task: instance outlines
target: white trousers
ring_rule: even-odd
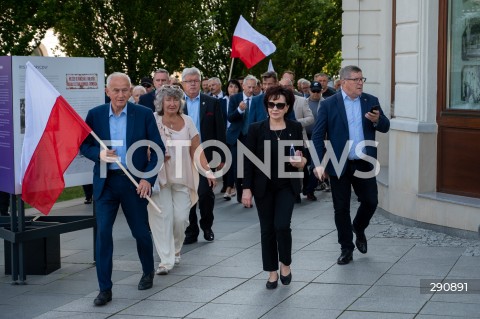
[[[191,205],[190,193],[188,187],[178,184],[168,185],[160,189],[160,192],[153,193],[151,197],[163,213],[159,213],[150,205],[148,205],[148,214],[150,227],[157,252],[161,260],[160,264],[170,270],[173,268],[175,260],[175,254],[180,253],[185,237],[185,230],[189,223],[189,213]]]

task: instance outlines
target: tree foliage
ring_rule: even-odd
[[[0,55],[30,55],[40,43],[48,29],[53,26],[56,16],[54,12],[55,1],[51,0],[31,0],[27,1],[11,0],[2,0],[0,3]]]
[[[287,69],[295,71],[297,78],[304,77],[308,79],[313,79],[313,75],[321,71],[331,74],[337,74],[340,66],[340,60],[337,53],[341,51],[341,0],[314,0],[306,1],[271,0],[263,2],[263,7],[259,9],[258,28],[267,31],[278,50],[272,55],[273,64],[278,71]]]
[[[195,20],[191,18],[200,10],[201,1],[197,0],[181,1],[158,1],[154,2],[145,0],[64,0],[62,17],[55,27],[59,39],[59,43],[70,56],[105,57],[105,72],[122,71],[127,72],[135,82],[160,67],[165,68],[170,71],[179,70],[182,66],[191,64],[195,61],[198,47],[198,40],[195,36]]]
[[[272,59],[276,71],[281,72],[286,69],[294,70],[298,77],[313,78],[313,74],[322,71],[332,75],[337,73],[341,60],[341,0],[257,0],[247,1],[217,0],[161,1],[155,2],[143,0],[57,0],[57,6],[61,13],[54,26],[61,46],[69,56],[105,57],[107,74],[117,70],[127,72],[135,82],[159,67],[165,68],[171,72],[180,71],[185,67],[196,66],[207,76],[218,76],[225,82],[228,76],[231,64],[230,53],[233,34],[240,14],[257,30],[269,38],[277,47],[276,52],[248,71],[240,60],[235,59],[233,77],[251,73],[258,76],[267,70],[268,60]]]

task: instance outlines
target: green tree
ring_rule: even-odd
[[[314,74],[320,71],[336,73],[341,61],[341,0],[259,0],[249,1],[215,0],[165,1],[157,3],[145,0],[58,0],[57,4],[61,11],[61,16],[55,26],[60,44],[69,56],[104,57],[107,75],[113,71],[126,71],[134,82],[161,66],[171,72],[180,71],[185,67],[196,66],[207,76],[217,76],[226,82],[230,68],[230,53],[233,34],[240,15],[250,22],[255,29],[269,38],[277,47],[277,51],[248,71],[240,60],[235,60],[233,71],[234,77],[251,73],[257,76],[266,71],[269,58],[273,60],[274,68],[280,72],[286,69],[294,70],[298,77],[312,78]]]
[[[266,35],[278,47],[271,57],[276,72],[281,72],[287,69],[295,71],[297,79],[301,77],[312,79],[314,74],[321,71],[331,75],[337,74],[341,64],[341,0],[312,0],[308,1],[294,0],[266,0],[258,10],[258,19],[254,28]],[[268,61],[263,61],[253,68],[256,73],[266,70]]]
[[[138,82],[141,77],[151,74],[155,69],[162,67],[172,72],[195,62],[198,40],[195,36],[195,20],[191,19],[200,11],[200,0],[179,1],[162,1],[155,2],[144,0],[62,0],[63,12],[61,19],[57,22],[55,29],[59,38],[59,43],[69,56],[101,57],[105,58],[105,70],[107,74],[116,71],[122,71],[128,73],[133,82]]]
[[[0,55],[29,55],[38,47],[46,32],[53,24],[56,18],[55,1],[51,0],[31,0],[27,1],[17,0],[2,0],[0,3]]]

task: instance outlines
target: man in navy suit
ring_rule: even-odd
[[[182,82],[185,93],[185,102],[184,113],[191,117],[199,132],[202,143],[207,142],[213,142],[214,147],[204,147],[205,156],[210,164],[212,160],[214,151],[221,155],[221,162],[215,169],[221,169],[225,162],[225,154],[218,150],[218,146],[225,144],[225,124],[220,107],[219,99],[200,93],[201,73],[197,68],[193,67],[184,69],[182,73]],[[215,196],[205,176],[200,175],[199,181],[198,192],[199,199],[198,204],[201,218],[198,223],[196,211],[196,204],[191,208],[189,216],[189,225],[185,231],[186,236],[184,242],[185,245],[191,244],[197,242],[199,233],[199,224],[204,233],[204,239],[210,241],[214,241],[214,234],[212,228],[214,217],[213,213]]]
[[[105,151],[90,134],[81,146],[81,153],[86,157],[95,162],[93,182],[93,198],[95,202],[95,208],[97,228],[96,237],[96,266],[100,292],[94,301],[94,305],[101,306],[112,300],[112,262],[113,248],[112,229],[120,204],[137,245],[137,250],[142,266],[143,274],[138,286],[139,290],[149,289],[153,286],[154,269],[153,246],[148,227],[147,198],[150,194],[162,161],[163,155],[156,154],[155,149],[164,152],[165,148],[163,144],[152,112],[148,108],[128,102],[130,95],[130,78],[124,73],[116,72],[107,77],[106,93],[111,98],[111,103],[100,105],[90,110],[87,115],[86,122],[100,139],[106,142],[112,142],[112,147]],[[118,160],[130,171],[140,185],[136,188],[114,160]],[[138,141],[144,141],[153,147],[149,159],[147,153],[147,145],[139,147],[134,150],[129,148]]]
[[[258,80],[254,75],[247,75],[244,79],[242,84],[243,92],[231,96],[229,101],[228,112],[228,121],[231,123],[227,130],[227,142],[232,154],[232,158],[237,196],[237,201],[241,204],[242,192],[242,179],[237,178],[237,140],[245,144],[249,125],[251,122],[249,119],[251,115],[250,114],[252,110],[251,105],[253,96],[253,92]],[[262,112],[266,114],[266,110]]]
[[[356,66],[346,66],[340,71],[341,87],[341,94],[336,94],[322,101],[312,136],[312,140],[320,162],[325,154],[325,138],[330,142],[334,153],[329,155],[341,164],[339,168],[335,169],[330,159],[326,167],[316,164],[315,173],[322,181],[326,176],[330,176],[331,189],[335,215],[335,222],[338,234],[338,241],[341,246],[341,254],[337,261],[339,265],[347,264],[353,259],[352,255],[355,245],[361,253],[367,253],[367,240],[365,234],[365,230],[378,205],[378,193],[376,180],[377,168],[377,152],[376,145],[370,146],[375,143],[375,131],[385,133],[389,131],[390,123],[380,107],[378,99],[370,94],[363,93],[363,84],[366,79],[362,76],[362,70]],[[350,214],[350,200],[352,186],[360,204],[352,224]],[[341,162],[343,151],[349,154],[345,163]],[[353,233],[357,234],[354,246],[353,242]],[[348,149],[348,142],[352,144]]]
[[[138,104],[145,106],[149,108],[154,112],[155,112],[154,100],[155,100],[156,89],[159,89],[162,85],[169,84],[169,73],[167,70],[163,69],[160,68],[155,71],[154,75],[153,82],[155,89],[148,93],[144,94],[140,96]]]

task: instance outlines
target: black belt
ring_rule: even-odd
[[[117,169],[113,170],[108,170],[107,174],[107,178],[109,176],[123,176],[127,175],[123,172],[124,171],[120,169]]]

